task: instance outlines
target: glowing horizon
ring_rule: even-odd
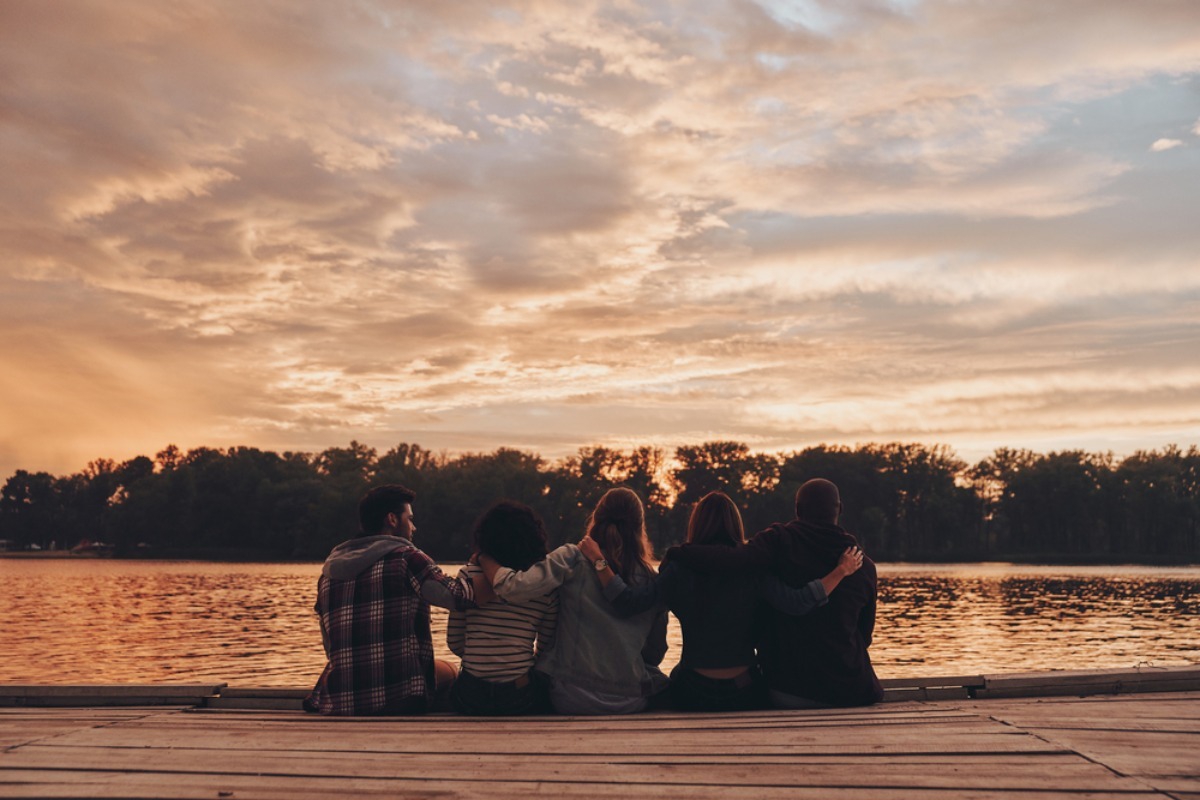
[[[18,469],[73,472],[92,459],[152,455],[168,444],[315,451],[357,440],[384,451],[402,440],[453,453],[512,446],[556,459],[586,445],[674,447],[728,438],[771,453],[813,445],[908,441],[947,445],[969,461],[1002,447],[1129,452],[1200,441],[1200,4],[841,2],[436,3],[195,0],[165,7],[115,0],[59,5],[17,0],[1,11],[0,85],[0,205],[0,478]]]

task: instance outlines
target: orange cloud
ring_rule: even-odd
[[[401,437],[433,447],[529,446],[555,456],[592,441],[668,444],[716,436],[773,448],[823,440],[922,438],[978,448],[1091,437],[1096,444],[1196,439],[1196,381],[1185,368],[1199,344],[1195,164],[1163,175],[1144,131],[1183,131],[1179,110],[1197,73],[1200,6],[1090,2],[1087,15],[1066,4],[920,2],[888,6],[850,4],[816,14],[766,3],[452,3],[188,2],[161,5],[98,0],[73,3],[8,2],[0,13],[0,73],[15,77],[0,88],[0,346],[0,468],[74,469],[95,456],[126,457],[173,443],[314,449],[355,439],[386,445]],[[1153,151],[1179,147],[1164,136]]]

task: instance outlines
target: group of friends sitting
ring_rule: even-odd
[[[635,492],[625,487],[608,490],[591,513],[583,539],[548,552],[544,523],[530,507],[506,499],[483,513],[474,530],[475,554],[453,579],[414,544],[413,492],[399,485],[375,486],[359,503],[361,535],[334,547],[322,569],[316,603],[327,663],[305,705],[306,710],[333,715],[407,715],[447,708],[469,715],[572,714],[626,714],[653,708],[711,711],[868,705],[883,696],[868,654],[874,627],[877,589],[876,567],[838,522],[842,506],[836,485],[818,478],[801,485],[795,496],[796,519],[768,527],[747,542],[739,509],[724,492],[709,493],[692,508],[684,544],[668,550],[656,571],[645,529],[643,504]],[[446,644],[461,660],[461,668],[434,657],[429,606],[450,609]],[[669,677],[659,668],[667,651],[667,611],[679,618],[683,653]]]

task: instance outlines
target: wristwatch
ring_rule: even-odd
[[[594,561],[593,567],[597,572],[602,571],[609,567],[607,560],[603,558],[601,558]]]

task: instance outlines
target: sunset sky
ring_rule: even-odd
[[[5,0],[0,22],[0,481],[18,468],[68,473],[96,458],[152,455],[169,443],[314,451],[358,440],[384,450],[403,440],[450,453],[513,446],[556,458],[589,444],[666,446],[729,438],[772,453],[816,444],[909,441],[947,444],[971,461],[1001,446],[1116,451],[1200,443],[1200,1],[1109,0],[990,2],[673,0],[587,2]]]

